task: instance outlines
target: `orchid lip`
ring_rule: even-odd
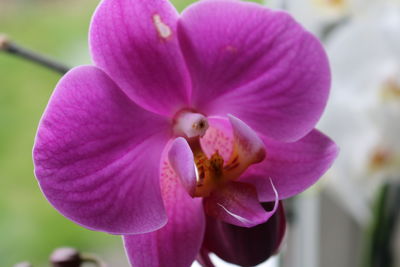
[[[229,183],[238,179],[243,172],[251,165],[261,161],[266,157],[265,148],[263,143],[255,132],[243,122],[231,115],[227,115],[232,127],[233,139],[231,144],[232,148],[230,156],[224,159],[224,158],[217,149],[210,154],[206,154],[201,143],[202,138],[206,138],[206,134],[208,127],[208,120],[201,114],[188,112],[185,112],[178,115],[175,125],[175,131],[186,134],[187,149],[192,152],[191,160],[195,161],[190,175],[193,179],[190,186],[185,186],[189,189],[188,193],[193,197],[208,197],[216,190],[221,190]],[[203,122],[207,127],[193,127]],[[187,179],[183,178],[184,183],[187,184]],[[198,132],[193,135],[193,129]],[[174,170],[181,174],[183,173],[179,170]],[[173,156],[171,161],[176,162]],[[178,166],[175,162],[173,165]],[[170,155],[173,155],[178,149],[176,151]]]

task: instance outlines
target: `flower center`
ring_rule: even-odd
[[[398,101],[400,98],[400,83],[393,77],[391,77],[384,81],[383,85],[382,83],[381,92],[381,96],[383,100],[389,101],[393,100]]]
[[[313,0],[313,2],[316,8],[320,11],[327,14],[332,16],[343,15],[347,12],[348,12],[350,1],[346,0]]]
[[[334,7],[332,8],[340,7],[345,5],[347,1],[345,0],[315,0],[316,3],[323,6]]]
[[[228,119],[220,117],[209,118],[212,126],[208,132],[209,123],[206,117],[202,114],[190,112],[186,110],[178,113],[174,120],[173,130],[176,135],[181,137],[176,138],[169,153],[169,159],[173,169],[180,178],[183,185],[192,197],[207,197],[215,191],[222,189],[229,183],[235,180],[252,164],[260,162],[265,159],[266,153],[264,143],[260,138],[256,132],[243,122],[232,115],[228,115]],[[218,128],[222,125],[225,125],[220,129]]]
[[[249,164],[244,164],[239,160],[240,158],[236,150],[234,150],[229,160],[224,165],[224,158],[220,155],[218,150],[213,153],[209,159],[201,147],[199,137],[190,141],[189,144],[193,152],[196,169],[197,171],[196,175],[197,181],[194,197],[207,197],[214,191],[223,187],[230,181],[237,179],[247,168]]]

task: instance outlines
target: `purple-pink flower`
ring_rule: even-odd
[[[167,0],[103,0],[94,15],[90,30],[90,49],[95,66],[79,66],[67,73],[57,85],[39,126],[33,154],[36,176],[45,195],[51,204],[66,217],[87,228],[122,235],[130,262],[135,266],[190,266],[197,256],[212,251],[229,261],[246,265],[265,259],[277,249],[284,231],[282,224],[283,211],[278,201],[300,193],[313,184],[329,168],[337,154],[337,147],[330,139],[314,128],[324,109],[329,94],[330,74],[327,58],[319,41],[301,27],[285,12],[273,11],[253,3],[230,0],[204,0],[191,5],[180,16]],[[247,251],[257,255],[249,260],[230,250],[243,250],[240,244],[260,243],[260,237],[272,230],[277,230],[269,249]],[[229,245],[229,236],[236,236],[239,244]],[[259,202],[275,202],[266,210]],[[258,230],[246,229],[256,226]]]

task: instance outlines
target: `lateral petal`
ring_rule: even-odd
[[[246,173],[245,172],[239,181],[252,183],[257,189],[260,201],[273,201],[275,197],[274,191],[271,185],[271,179],[279,194],[280,199],[285,199],[300,193],[304,191],[318,180],[330,167],[338,154],[338,148],[334,142],[326,136],[317,130],[313,131],[298,141],[291,143],[284,143],[275,141],[267,138],[263,138],[268,154],[267,160],[251,166]]]
[[[116,234],[141,233],[158,229],[166,223],[166,217],[159,188],[159,164],[163,147],[167,144],[169,122],[163,117],[144,110],[131,101],[105,73],[96,67],[82,66],[71,70],[61,79],[52,96],[38,128],[33,154],[36,176],[43,192],[51,204],[65,216],[77,223],[90,229]]]

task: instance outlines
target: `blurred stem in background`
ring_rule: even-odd
[[[80,267],[86,263],[91,263],[95,265],[93,266],[100,267],[107,267],[106,263],[101,260],[97,255],[90,253],[80,253],[77,249],[69,247],[62,247],[54,250],[52,254],[50,255],[49,260],[52,267]],[[27,262],[21,262],[13,266],[16,267],[35,267],[31,263]]]
[[[398,224],[400,209],[399,205],[400,201],[400,183],[397,181],[389,181],[383,185],[375,200],[374,215],[371,225],[366,234],[366,244],[364,251],[363,263],[362,267],[394,267],[394,245],[396,228]]]
[[[37,53],[24,48],[11,41],[6,35],[0,33],[0,50],[14,55],[35,63],[43,66],[48,68],[61,74],[65,74],[70,68],[62,64],[42,55],[38,54]]]

